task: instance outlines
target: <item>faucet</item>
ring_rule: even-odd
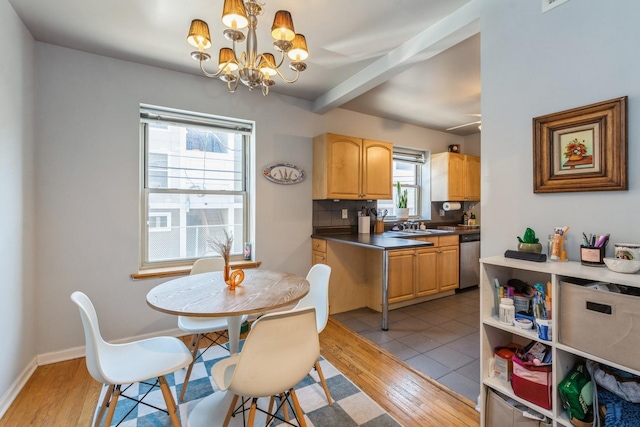
[[[403,229],[412,230],[415,228],[415,224],[414,221],[407,221],[403,223]]]

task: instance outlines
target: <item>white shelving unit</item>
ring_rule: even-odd
[[[481,325],[480,351],[481,355],[481,427],[494,427],[486,425],[485,420],[487,395],[489,388],[497,391],[549,417],[553,422],[553,426],[572,427],[568,415],[562,406],[556,387],[566,376],[576,363],[588,359],[607,364],[640,376],[640,371],[562,344],[557,338],[561,335],[562,325],[557,322],[562,291],[563,282],[570,282],[574,279],[580,279],[617,284],[631,287],[640,288],[640,275],[615,273],[604,267],[583,266],[578,262],[551,262],[539,263],[496,256],[481,259],[480,303]],[[515,395],[510,383],[490,376],[489,364],[495,348],[514,342],[524,345],[535,339],[552,347],[553,364],[552,379],[552,410],[547,410]],[[519,279],[531,284],[552,282],[552,314],[553,318],[552,341],[541,341],[534,330],[524,330],[500,323],[495,312],[495,278],[505,287],[509,279]],[[636,311],[640,312],[640,302]],[[598,340],[597,335],[591,339]]]

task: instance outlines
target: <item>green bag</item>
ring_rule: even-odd
[[[558,392],[564,408],[570,413],[571,417],[582,421],[586,418],[591,408],[593,400],[593,384],[586,368],[585,364],[581,363],[576,365],[566,377],[560,383],[558,387]]]

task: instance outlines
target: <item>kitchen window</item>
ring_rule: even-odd
[[[424,151],[399,147],[394,147],[393,160],[393,200],[378,200],[378,209],[388,209],[390,218],[396,216],[397,200],[396,184],[400,181],[401,190],[407,190],[408,194],[407,206],[409,209],[409,216],[415,218],[430,219],[430,210],[421,208],[429,204],[429,191],[423,191],[424,188],[429,189],[429,182],[424,181],[429,179],[430,173],[426,170],[428,163],[429,151]]]
[[[141,199],[142,207],[141,242],[142,269],[172,266],[189,265],[199,257],[217,255],[208,245],[209,240],[223,234],[225,230],[235,236],[231,256],[237,259],[242,258],[244,242],[251,241],[247,168],[251,135],[253,131],[251,123],[206,115],[143,105],[140,109],[141,145],[143,154]]]

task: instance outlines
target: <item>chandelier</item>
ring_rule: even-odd
[[[228,91],[235,92],[239,80],[251,90],[260,85],[263,95],[268,95],[269,87],[275,84],[271,77],[278,75],[285,83],[293,83],[297,81],[300,73],[308,66],[303,62],[308,56],[305,36],[295,33],[291,15],[288,11],[282,10],[276,12],[271,30],[271,34],[274,39],[273,47],[280,54],[278,63],[272,53],[258,53],[256,30],[258,22],[257,17],[262,14],[264,4],[254,0],[225,0],[222,15],[222,22],[227,28],[223,33],[225,38],[232,43],[232,48],[224,47],[219,50],[218,71],[212,74],[204,69],[204,62],[211,60],[211,55],[204,51],[212,46],[208,25],[205,21],[198,19],[192,21],[187,39],[190,44],[199,50],[190,53],[192,57],[199,62],[201,71],[209,78],[218,77],[227,83]],[[289,68],[295,72],[294,78],[289,80],[279,71],[285,60],[285,55],[290,59]],[[246,41],[246,50],[239,53],[236,45]],[[247,28],[246,36],[241,30]]]

